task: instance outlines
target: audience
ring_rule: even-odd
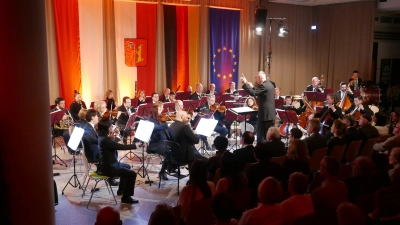
[[[122,221],[120,219],[120,215],[119,211],[118,211],[113,208],[109,206],[106,206],[99,211],[96,220],[95,225],[121,225],[122,223]]]
[[[288,190],[291,195],[291,197],[282,202],[281,205],[284,209],[284,219],[285,225],[292,225],[295,220],[300,217],[314,212],[314,208],[312,200],[310,196],[306,193],[308,185],[308,180],[307,176],[299,172],[294,173],[290,175]]]
[[[346,132],[346,130],[347,128],[345,123],[338,119],[336,119],[333,123],[331,128],[331,132],[333,135],[333,137],[328,140],[327,143],[328,150],[327,155],[330,155],[334,147],[338,145],[341,146],[345,145],[346,143],[343,137]]]
[[[378,138],[379,137],[379,133],[377,129],[373,126],[371,124],[372,119],[370,115],[366,114],[362,114],[359,120],[359,124],[360,126],[358,129],[360,133],[361,137],[361,138],[363,141],[363,143],[360,149],[362,149],[362,148],[368,139],[374,138]]]
[[[392,181],[393,181],[393,176],[394,170],[400,166],[400,147],[394,147],[390,153],[389,158],[389,164],[393,166],[394,168],[388,171],[389,176]]]
[[[308,151],[309,156],[311,157],[314,151],[314,150],[324,148],[326,147],[326,143],[327,143],[326,139],[324,135],[319,134],[320,126],[320,121],[317,119],[312,119],[308,121],[308,123],[307,132],[311,135],[303,140],[306,143]]]
[[[380,135],[387,135],[388,133],[388,128],[386,126],[386,117],[377,113],[375,113],[372,118],[372,122],[371,123],[378,131]]]
[[[284,214],[284,210],[282,206],[278,204],[282,197],[283,192],[281,186],[276,179],[272,177],[268,177],[263,180],[258,188],[258,195],[261,202],[257,207],[244,212],[238,225],[266,225],[273,224],[279,225],[283,224]]]
[[[340,181],[337,176],[339,172],[340,167],[340,163],[334,158],[329,156],[325,156],[322,160],[320,166],[320,173],[322,177],[326,180],[323,182],[321,187],[317,188],[311,195],[313,202],[315,210],[328,209],[336,208],[340,203],[348,201],[348,191],[346,186],[344,182]]]
[[[394,128],[393,130],[393,134],[394,136],[388,138],[385,142],[377,143],[373,146],[373,149],[377,151],[382,151],[380,152],[388,151],[395,147],[400,147],[400,123],[397,123]]]
[[[233,153],[236,157],[238,161],[240,170],[244,171],[243,170],[247,163],[253,163],[257,162],[254,156],[254,148],[253,144],[255,137],[254,139],[254,134],[251,132],[247,131],[245,132],[244,132],[242,136],[241,141],[242,148],[233,151]]]
[[[181,205],[182,209],[181,216],[186,223],[186,219],[191,203],[198,200],[207,199],[212,197],[215,193],[215,186],[213,182],[207,181],[206,163],[202,160],[196,158],[193,162],[189,172],[190,176],[188,184],[183,188],[178,200],[178,205]]]
[[[366,225],[365,220],[362,212],[360,208],[359,209],[356,205],[349,203],[341,203],[338,207],[336,211],[338,219],[338,225]]]
[[[234,218],[234,212],[236,211],[234,199],[228,194],[226,193],[217,193],[214,197],[213,202],[212,200],[211,206],[213,213],[216,219],[216,221],[215,225],[237,225],[237,221]]]
[[[222,136],[217,136],[214,140],[214,142],[213,142],[216,149],[217,150],[214,156],[209,158],[209,160],[207,162],[207,180],[209,181],[213,181],[215,174],[217,169],[221,167],[221,162],[222,156],[226,150],[228,146],[228,140],[226,137]]]
[[[217,192],[222,192],[235,193],[244,191],[247,189],[248,181],[246,175],[240,170],[236,156],[232,153],[227,151],[223,155],[221,161],[221,178],[218,182],[216,188]]]
[[[268,153],[268,158],[284,156],[285,154],[285,145],[280,139],[280,131],[278,127],[270,127],[267,132],[266,139],[268,141],[264,143],[266,149]]]
[[[167,205],[166,203],[161,203],[157,205],[155,209],[152,213],[149,220],[148,225],[161,225],[159,224],[168,225],[176,225],[176,220],[174,212],[172,207]]]
[[[303,132],[298,128],[292,128],[289,132],[289,141],[291,142],[293,140],[297,139],[301,139],[303,135]]]
[[[379,187],[379,188],[388,186],[392,184],[392,182],[387,171],[388,169],[389,163],[388,154],[375,153],[373,154],[372,155],[372,159],[374,163],[375,169],[375,170],[372,176],[373,176],[373,180],[375,180]]]
[[[295,139],[290,142],[287,153],[286,154],[286,158],[283,163],[282,166],[282,180],[286,182],[289,178],[290,174],[294,173],[295,172],[301,172],[304,174],[309,174],[309,157],[307,147],[304,141],[296,139]]]
[[[391,134],[393,133],[394,128],[399,121],[400,119],[400,112],[396,111],[395,111],[391,113],[390,118],[388,129],[388,133]]]

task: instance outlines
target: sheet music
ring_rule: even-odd
[[[232,110],[236,112],[237,113],[253,112],[254,112],[256,111],[251,108],[246,106],[244,107],[233,108],[229,109]]]
[[[72,134],[69,140],[67,145],[73,150],[76,150],[81,140],[84,133],[84,128],[74,127]]]
[[[213,119],[209,119],[201,118],[199,123],[196,128],[196,130],[197,134],[202,135],[207,137],[211,136],[212,133],[216,126],[218,122],[218,121]]]
[[[145,120],[141,120],[139,123],[138,127],[135,134],[135,138],[136,138],[146,143],[148,143],[150,139],[152,133],[154,129],[154,123]]]

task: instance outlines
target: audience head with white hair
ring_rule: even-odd
[[[270,127],[267,132],[266,136],[266,140],[269,141],[273,140],[274,139],[280,139],[280,131],[278,127]]]
[[[109,206],[106,206],[99,211],[96,220],[95,225],[121,225],[122,223],[122,221],[120,219],[120,213],[116,210],[113,208]]]

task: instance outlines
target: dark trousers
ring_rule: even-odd
[[[132,169],[131,171],[131,167],[129,164],[121,163],[120,164],[120,168],[114,170],[112,174],[113,177],[120,177],[119,190],[123,192],[123,197],[127,197],[135,195],[134,194],[134,190],[137,174]]]
[[[197,150],[193,149],[193,156],[194,160],[199,159],[197,160],[202,160],[207,163],[208,159],[208,158],[200,154]],[[192,162],[188,164],[189,170],[190,171],[191,166]]]
[[[266,135],[268,130],[272,125],[272,120],[268,120],[270,121],[258,121],[257,126],[257,143],[261,143],[266,142]]]
[[[218,123],[214,129],[214,131],[220,134],[220,136],[224,136],[224,137],[228,134],[228,130],[224,127]]]

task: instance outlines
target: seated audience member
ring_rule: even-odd
[[[292,141],[291,141],[289,145],[288,150],[286,154],[286,158],[283,163],[282,166],[282,180],[286,182],[289,178],[290,174],[294,173],[295,172],[301,172],[304,174],[308,175],[309,173],[309,157],[307,148],[305,142],[301,140],[296,139]]]
[[[306,193],[308,185],[308,180],[307,176],[299,172],[294,173],[290,175],[288,190],[291,195],[291,197],[282,202],[281,205],[284,209],[284,219],[285,225],[292,225],[294,221],[298,218],[303,216],[314,212],[314,208],[312,200],[310,196]]]
[[[317,119],[312,119],[308,121],[307,132],[311,135],[303,140],[306,143],[308,151],[309,156],[311,157],[314,151],[314,150],[324,148],[326,147],[326,137],[323,135],[319,134],[320,126],[320,121]]]
[[[269,158],[276,157],[284,156],[285,154],[285,145],[280,139],[280,131],[278,127],[270,127],[267,132],[266,138],[267,142],[264,143],[264,146],[267,151],[268,155]]]
[[[148,225],[161,225],[159,224],[168,225],[175,225],[176,223],[175,215],[172,207],[167,205],[166,203],[161,203],[157,205],[155,209],[152,213],[149,220]]]
[[[258,195],[261,202],[257,207],[249,210],[243,213],[238,225],[263,225],[274,224],[279,225],[283,224],[284,216],[284,210],[282,206],[278,204],[282,197],[283,192],[281,186],[276,179],[272,177],[268,177],[263,180],[258,188]]]
[[[376,138],[379,137],[379,133],[377,129],[373,126],[371,124],[372,119],[370,115],[364,114],[362,114],[360,118],[359,123],[360,127],[358,129],[360,133],[363,143],[360,149],[362,149],[362,148],[368,139],[372,138]]]
[[[191,203],[195,201],[200,200],[211,198],[215,195],[215,186],[213,182],[207,181],[207,177],[206,164],[203,160],[195,159],[190,169],[189,175],[190,175],[188,184],[183,188],[178,200],[178,205],[181,205],[182,209],[181,215],[185,223]]]
[[[122,224],[122,220],[120,220],[120,215],[119,211],[118,211],[113,208],[109,206],[106,206],[99,211],[97,215],[95,225],[120,225]]]
[[[359,156],[354,162],[352,166],[352,177],[343,180],[347,187],[349,195],[349,201],[353,203],[361,196],[364,196],[374,192],[378,189],[376,182],[372,178],[372,174],[374,170],[374,166],[373,161],[369,158],[365,156]]]
[[[248,181],[246,176],[240,169],[236,157],[233,153],[227,152],[225,152],[222,157],[221,162],[221,178],[218,182],[216,188],[217,192],[221,192],[234,193],[245,191],[247,189]]]
[[[332,209],[337,207],[340,203],[348,201],[348,191],[346,186],[344,182],[340,181],[337,176],[339,172],[340,167],[340,163],[334,158],[329,156],[325,156],[322,160],[320,164],[320,172],[321,176],[325,178],[325,180],[322,184],[322,186],[316,189],[311,194],[311,198],[312,198],[315,211],[325,209]]]
[[[303,132],[298,128],[292,128],[289,132],[289,141],[291,141],[297,139],[301,139],[303,135]]]
[[[347,148],[352,141],[357,141],[362,140],[361,135],[359,131],[356,127],[356,121],[354,117],[352,116],[344,116],[343,118],[343,122],[346,123],[347,127],[346,131],[344,135],[344,139],[346,143],[347,146]]]
[[[226,151],[228,144],[228,139],[225,137],[221,136],[217,136],[214,140],[214,145],[217,150],[214,156],[210,157],[208,161],[207,162],[207,172],[208,172],[207,176],[207,180],[209,181],[213,181],[215,174],[217,169],[221,167],[221,162],[222,156]]]
[[[243,170],[247,163],[253,163],[257,162],[254,156],[254,148],[253,144],[255,137],[254,139],[254,134],[248,131],[247,131],[243,133],[241,140],[241,146],[243,147],[232,152],[236,157],[238,161],[240,170],[244,171]]]
[[[378,185],[378,189],[382,187],[384,187],[388,186],[392,184],[391,180],[387,171],[388,165],[389,167],[389,162],[388,155],[386,154],[375,153],[371,155],[374,164],[375,170],[372,176],[375,181]]]
[[[388,171],[389,176],[393,182],[393,173],[396,168],[400,167],[400,147],[396,147],[392,149],[389,156],[389,164],[393,166],[394,168]]]
[[[375,113],[372,118],[372,122],[371,123],[378,131],[380,135],[385,135],[389,134],[388,131],[386,124],[386,117],[383,115],[376,113]]]
[[[393,174],[393,185],[388,187],[383,188],[377,191],[375,195],[375,208],[373,212],[368,215],[369,218],[373,220],[380,220],[380,224],[400,224],[400,191],[399,193],[400,187],[400,168],[395,168]]]
[[[327,143],[328,150],[327,155],[330,155],[331,151],[333,150],[334,146],[338,145],[342,146],[346,144],[346,143],[343,137],[346,131],[346,124],[342,122],[343,121],[337,119],[337,120],[334,121],[332,127],[331,126],[331,131],[333,135],[333,137],[328,140]]]
[[[233,198],[227,193],[217,193],[214,197],[213,202],[212,200],[211,206],[213,213],[216,219],[216,221],[215,225],[237,225],[237,221],[234,219],[235,211],[236,211],[235,202]]]
[[[396,147],[400,147],[400,123],[397,123],[394,128],[393,133],[394,136],[388,138],[385,142],[377,143],[373,146],[373,148],[374,150],[383,152],[385,151],[389,151],[393,148]]]
[[[366,224],[364,216],[360,208],[353,204],[349,203],[341,203],[338,207],[336,211],[338,219],[338,225],[364,225]]]
[[[394,128],[396,125],[400,120],[400,112],[395,111],[390,114],[390,119],[388,129],[388,133],[391,134],[393,133]]]

